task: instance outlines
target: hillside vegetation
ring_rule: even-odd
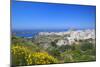
[[[96,59],[96,50],[95,43],[90,43],[89,40],[81,40],[79,43],[75,44],[77,43],[70,45],[62,45],[60,46],[56,45],[57,39],[53,40],[51,40],[52,39],[48,37],[47,39],[44,37],[45,38],[41,37],[36,39],[32,38],[31,39],[18,37],[14,36],[12,38],[11,53],[11,55],[12,65],[16,66],[23,65],[32,65],[47,64],[65,63],[74,62],[92,61],[95,61]],[[43,42],[40,41],[45,41],[45,39],[47,43]],[[56,38],[61,38],[59,37],[53,37]],[[48,40],[49,38],[50,40]]]

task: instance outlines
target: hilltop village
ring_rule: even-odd
[[[63,32],[40,32],[35,38],[35,42],[36,42],[42,45],[42,44],[46,46],[47,46],[53,42],[57,45],[59,46],[64,45],[68,45],[77,44],[82,41],[85,40],[89,41],[91,43],[95,43],[95,31],[93,28],[92,30],[88,29],[86,30],[71,30]]]

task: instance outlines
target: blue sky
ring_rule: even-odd
[[[96,7],[94,6],[86,6],[78,5],[58,4],[43,3],[35,2],[19,2],[13,1],[12,6],[12,28],[15,29],[60,29],[75,28],[95,28],[95,24],[96,22],[95,23]]]

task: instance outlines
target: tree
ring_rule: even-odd
[[[51,46],[56,47],[57,47],[56,42],[52,41],[54,42],[51,42]]]

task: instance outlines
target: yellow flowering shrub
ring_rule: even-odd
[[[11,49],[12,59],[12,64],[15,65],[27,65],[27,63],[26,59],[28,56],[30,52],[31,51],[26,48],[28,47],[23,46],[19,45],[21,46],[17,45],[12,45]]]
[[[33,64],[48,64],[57,63],[59,61],[57,59],[45,52],[35,52],[30,55],[28,57],[27,61],[28,65]]]
[[[34,64],[32,65],[41,64],[47,64],[56,63],[59,61],[57,59],[45,52],[34,52],[27,48],[27,47],[20,45],[12,45],[11,49],[12,59],[12,65],[30,65]]]

